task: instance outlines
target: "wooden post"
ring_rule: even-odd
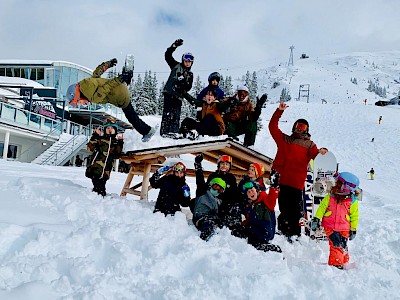
[[[121,196],[126,196],[127,192],[126,193],[125,188],[128,189],[130,188],[130,185],[132,181],[134,174],[134,165],[132,162],[131,165],[130,170],[128,174],[125,182],[121,192],[120,195]]]
[[[145,163],[144,166],[144,170],[142,186],[141,190],[140,199],[141,200],[147,201],[148,199],[148,191],[150,174],[151,168],[151,164],[149,163]]]

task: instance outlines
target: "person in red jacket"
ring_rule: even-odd
[[[273,162],[272,169],[275,169],[280,175],[280,190],[278,200],[280,211],[278,218],[278,230],[287,237],[289,242],[292,242],[291,236],[300,236],[301,232],[301,228],[299,224],[299,220],[302,216],[303,208],[303,199],[302,194],[307,173],[308,162],[320,153],[324,155],[329,151],[325,148],[318,149],[316,145],[310,138],[308,122],[304,119],[300,119],[295,122],[292,129],[292,133],[290,136],[285,134],[279,129],[278,124],[279,120],[283,113],[288,107],[284,102],[280,102],[278,109],[273,114],[269,124],[269,130],[277,145],[277,153]]]

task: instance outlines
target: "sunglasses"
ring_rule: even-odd
[[[224,188],[219,185],[215,183],[211,186],[212,188],[213,189],[219,192],[219,193],[223,193],[224,192]]]
[[[238,92],[238,97],[241,98],[245,98],[247,95],[247,93],[245,92]]]
[[[306,131],[308,127],[306,124],[300,123],[299,122],[295,124],[295,130]]]
[[[188,61],[192,62],[194,61],[194,57],[191,53],[187,53],[185,54],[184,54],[182,58],[184,61]]]

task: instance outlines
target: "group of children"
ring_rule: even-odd
[[[217,227],[227,226],[235,236],[248,239],[249,244],[264,251],[281,251],[279,247],[269,243],[275,235],[276,222],[274,208],[278,200],[280,213],[277,219],[277,229],[292,243],[292,237],[300,236],[301,230],[299,223],[303,210],[302,194],[309,160],[327,152],[327,148],[318,148],[310,138],[309,125],[305,119],[299,119],[293,125],[291,136],[285,134],[278,128],[278,121],[288,106],[282,101],[273,115],[269,124],[271,135],[277,145],[277,153],[271,168],[277,171],[272,178],[279,179],[279,184],[273,180],[268,193],[261,177],[264,172],[263,167],[256,163],[251,164],[247,176],[237,185],[235,176],[229,172],[232,166],[232,158],[225,154],[218,159],[218,169],[205,180],[201,165],[202,155],[195,157],[196,183],[196,196],[191,200],[190,190],[185,180],[186,166],[182,163],[175,164],[172,168],[172,174],[161,176],[162,172],[171,171],[165,167],[159,169],[151,178],[151,186],[161,189],[154,209],[167,215],[176,213],[181,207],[189,206],[193,214],[193,221],[202,239],[207,240],[212,236]],[[193,64],[193,54],[182,55],[182,64],[171,60],[173,50],[184,42],[178,39],[167,52],[174,78],[167,82],[164,92],[167,98],[164,102],[174,104],[182,96],[202,107],[200,120],[185,119],[180,128],[175,123],[171,128],[170,115],[181,110],[163,106],[170,113],[163,115],[160,134],[178,131],[185,136],[194,131],[198,134],[219,135],[223,133],[235,137],[239,128],[243,130],[254,125],[249,123],[238,125],[234,120],[256,121],[268,96],[264,95],[257,101],[256,109],[250,104],[247,87],[239,87],[237,95],[224,100],[217,98],[225,95],[218,85],[220,78],[217,74],[210,75],[210,84],[195,100],[186,93],[190,85],[184,77],[192,78],[188,69]],[[358,220],[358,203],[356,195],[359,182],[358,178],[351,173],[343,172],[338,175],[335,186],[323,200],[313,221],[314,227],[322,224],[329,240],[331,256],[328,263],[341,269],[348,260],[347,240],[355,237]],[[107,118],[103,130],[96,129],[87,147],[92,152],[85,175],[93,180],[93,191],[106,196],[105,183],[109,177],[113,160],[119,156],[122,151],[123,140],[117,138],[117,126],[114,119]],[[120,105],[138,131],[142,133],[144,142],[154,134],[154,129],[141,121],[129,106]],[[85,89],[93,86],[82,81],[71,94],[75,99],[90,94]],[[254,145],[255,135],[248,134],[248,129],[245,135],[245,146]],[[95,84],[106,90],[111,83],[96,80]],[[111,61],[106,63],[101,71],[115,63]],[[126,79],[122,77],[115,81],[116,86]],[[111,95],[95,94],[102,97],[101,102]],[[175,86],[179,80],[184,80],[179,89]],[[250,113],[243,116],[243,112]]]
[[[180,206],[189,207],[193,215],[193,223],[200,232],[200,237],[204,240],[209,240],[217,228],[228,227],[232,234],[238,237],[247,239],[249,244],[260,250],[281,252],[280,247],[270,243],[275,234],[275,208],[278,192],[278,174],[272,177],[268,195],[262,177],[266,173],[261,163],[251,163],[247,174],[237,186],[236,178],[230,171],[232,167],[232,157],[228,155],[221,155],[217,162],[217,170],[211,174],[205,179],[202,166],[203,155],[199,154],[195,158],[194,164],[196,173],[196,190],[195,197],[190,200],[190,190],[185,181],[186,167],[181,161],[171,166],[160,167],[152,176],[150,182],[153,188],[159,188],[160,190],[155,206],[154,212],[160,212],[166,215],[173,215],[180,210]],[[171,174],[160,177],[161,173],[172,170]]]

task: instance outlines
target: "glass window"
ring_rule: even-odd
[[[0,76],[5,76],[5,68],[0,68]]]
[[[37,71],[37,79],[36,81],[44,85],[44,68],[38,68]]]
[[[17,155],[17,152],[18,146],[14,145],[9,145],[8,148],[7,158],[11,158],[16,159]],[[3,155],[4,143],[0,143],[0,156],[2,159]]]
[[[52,68],[47,68],[45,74],[46,72],[46,75],[45,86],[54,87],[54,69]]]
[[[67,90],[70,84],[70,78],[71,68],[67,67],[62,67],[61,85],[61,93],[62,95],[66,95]]]
[[[37,73],[36,75],[37,70],[34,68],[32,68],[31,71],[30,78],[28,79],[36,81],[37,77]]]
[[[6,68],[6,76],[8,77],[12,77],[12,73],[11,68]]]
[[[71,68],[71,73],[70,80],[69,84],[71,84],[75,83],[79,81],[78,78],[78,70],[75,68]]]

